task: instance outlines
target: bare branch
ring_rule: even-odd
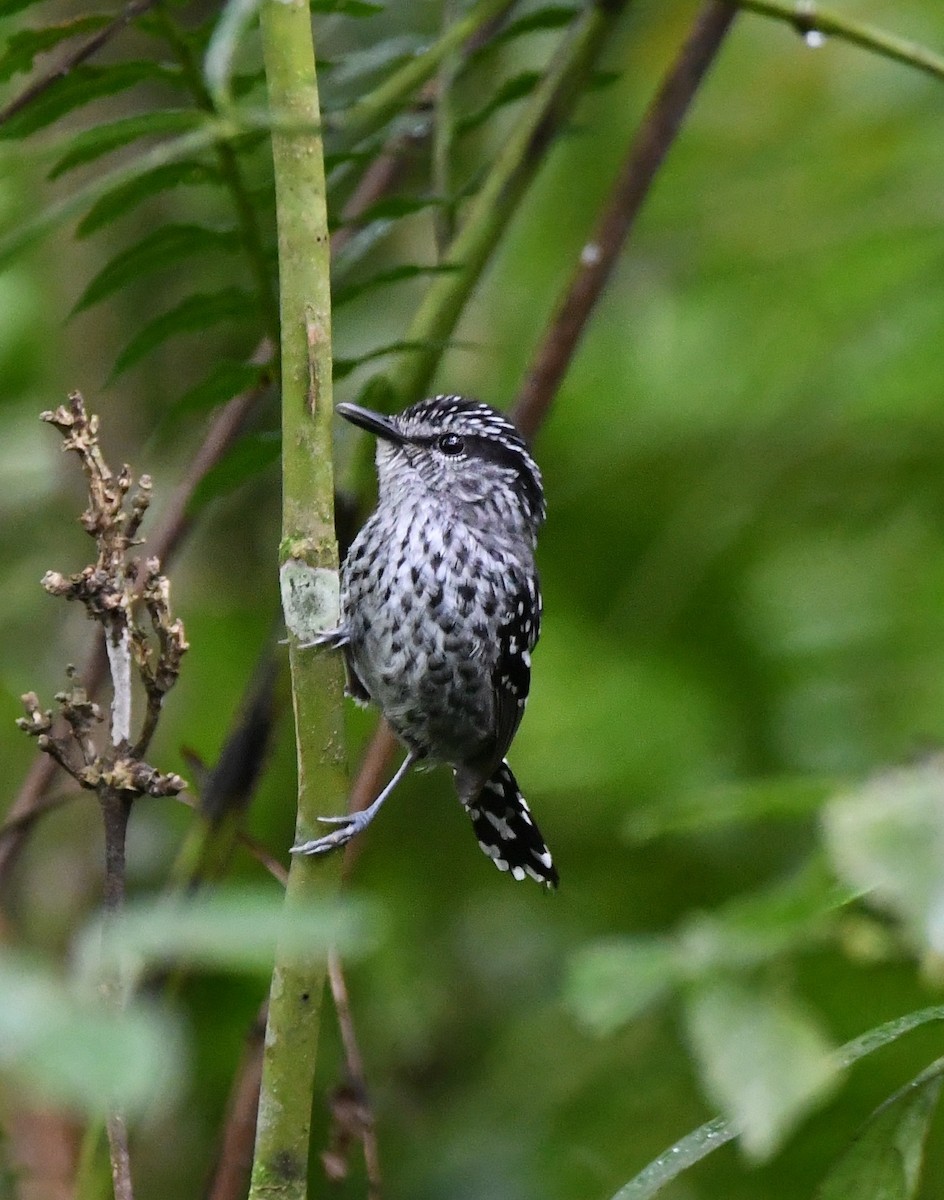
[[[152,551],[167,567],[189,530],[191,522],[187,509],[195,489],[210,470],[217,464],[239,435],[249,414],[267,390],[269,381],[263,380],[255,387],[235,397],[222,407],[212,420],[205,437],[182,480],[168,502],[161,519],[150,540]],[[14,861],[37,817],[47,809],[42,800],[55,775],[57,761],[46,755],[40,755],[35,760],[9,811],[7,821],[0,833],[0,880],[6,879]],[[88,694],[93,697],[100,687],[107,668],[103,639],[97,639],[81,672]],[[266,363],[271,357],[271,345],[263,340],[253,361]]]
[[[710,67],[735,16],[736,8],[722,0],[710,0],[702,6],[683,46],[647,110],[596,229],[584,247],[575,270],[542,339],[513,408],[512,417],[525,437],[532,439],[545,418],[572,359],[581,336],[619,256],[656,175],[679,130],[699,86]]]
[[[87,412],[81,396],[73,392],[67,405],[41,415],[62,432],[64,449],[77,453],[88,481],[88,503],[80,523],[96,542],[96,560],[72,576],[47,571],[42,584],[49,593],[83,603],[89,617],[101,625],[112,674],[113,696],[109,738],[99,749],[94,734],[102,715],[69,667],[71,688],[56,695],[67,735],[54,736],[51,712],[43,710],[32,692],[23,697],[26,717],[17,722],[48,755],[67,770],[85,788],[96,791],[102,813],[105,838],[104,912],[111,920],[124,904],[126,834],[132,803],[137,795],[176,795],[185,785],[178,775],[157,771],[129,748],[132,719],[131,674],[134,660],[148,693],[150,721],[144,720],[148,741],[164,695],[178,678],[181,656],[187,648],[182,625],[170,616],[168,583],[157,559],[147,560],[142,599],[150,618],[156,646],[149,645],[147,632],[136,619],[138,563],[130,555],[150,498],[150,479],[142,477],[131,500],[132,476],[127,466],[115,475],[107,464],[98,442],[98,417]],[[113,1109],[106,1120],[115,1200],[133,1200],[127,1127],[123,1114]],[[106,978],[102,985],[104,1001],[116,1012],[123,1003],[122,992],[116,979]]]
[[[242,1200],[246,1196],[253,1157],[258,1102],[261,1079],[265,1028],[267,1015],[267,1002],[263,1004],[248,1033],[242,1059],[230,1095],[226,1117],[213,1176],[206,1193],[206,1200]]]
[[[381,1193],[380,1167],[374,1116],[370,1101],[363,1061],[356,1033],[341,958],[334,949],[328,955],[328,976],[344,1048],[347,1078],[344,1083],[335,1088],[331,1100],[332,1124],[330,1146],[321,1156],[328,1180],[340,1181],[346,1178],[348,1170],[347,1152],[352,1139],[357,1138],[362,1144],[367,1175],[369,1200],[379,1200]]]

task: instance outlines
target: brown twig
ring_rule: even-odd
[[[130,0],[122,11],[109,23],[65,57],[51,70],[30,84],[0,111],[0,126],[29,105],[58,80],[65,77],[77,67],[93,56],[134,20],[152,8],[158,0]]]
[[[333,1181],[344,1180],[348,1171],[348,1148],[356,1137],[362,1144],[367,1175],[369,1200],[378,1200],[381,1195],[380,1165],[374,1117],[369,1097],[363,1059],[356,1034],[342,963],[336,951],[331,950],[328,957],[328,976],[344,1049],[347,1077],[344,1083],[335,1089],[332,1099],[332,1130],[330,1147],[321,1155],[327,1177]]]
[[[177,774],[160,772],[141,757],[166,695],[178,678],[182,656],[188,648],[182,623],[171,616],[168,582],[156,557],[146,562],[142,593],[150,628],[143,623],[137,610],[138,559],[131,557],[151,495],[150,479],[143,475],[136,484],[128,466],[112,472],[100,448],[97,416],[88,413],[81,395],[73,392],[67,404],[41,416],[62,434],[63,449],[77,454],[88,483],[88,503],[79,520],[97,547],[94,562],[70,576],[49,570],[42,583],[48,593],[79,602],[103,630],[112,682],[112,701],[106,740],[97,736],[105,718],[70,668],[70,687],[56,696],[61,715],[60,730],[54,731],[51,711],[42,709],[34,692],[22,697],[26,714],[17,724],[83,788],[96,792],[103,816],[105,849],[104,910],[109,922],[119,914],[124,904],[126,833],[133,799],[139,795],[175,795],[185,787]],[[115,1199],[133,1200],[127,1126],[122,1112],[112,1109],[106,1120]],[[148,709],[138,741],[132,745],[132,686],[133,664],[148,694]],[[102,980],[102,996],[112,1012],[122,1008],[122,989],[116,976]]]
[[[235,397],[222,407],[213,419],[205,437],[179,485],[172,494],[150,539],[151,550],[167,567],[191,527],[188,506],[196,488],[209,471],[217,464],[236,439],[250,413],[267,389],[267,380]],[[38,817],[47,810],[44,797],[56,774],[56,763],[47,755],[39,755],[35,760],[9,810],[6,823],[0,832],[0,881],[6,880],[30,830]],[[107,658],[102,637],[98,637],[80,674],[89,696],[94,696],[102,685],[107,671]],[[261,362],[272,356],[269,342],[263,342],[253,360]]]
[[[723,0],[708,0],[699,11],[687,39],[662,82],[641,123],[593,235],[584,246],[576,268],[541,341],[512,410],[512,417],[525,438],[532,439],[543,422],[573,357],[582,334],[618,258],[657,173],[680,128],[700,84],[714,60],[738,10]]]
[[[214,1170],[206,1194],[206,1200],[242,1200],[246,1196],[252,1164],[262,1066],[268,1002],[264,1002],[247,1035],[243,1054],[227,1106],[227,1114]]]
[[[123,1114],[113,1111],[107,1116],[106,1125],[112,1169],[114,1200],[134,1200],[134,1196],[130,1165],[130,1158],[127,1126]]]

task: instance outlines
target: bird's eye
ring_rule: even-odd
[[[438,447],[440,451],[449,456],[456,456],[463,453],[465,446],[463,438],[456,434],[447,433],[440,436],[438,440]]]

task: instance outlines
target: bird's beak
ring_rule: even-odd
[[[336,408],[337,413],[353,424],[370,432],[379,438],[397,444],[402,444],[407,440],[391,418],[351,403],[340,403]]]

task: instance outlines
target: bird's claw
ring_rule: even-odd
[[[344,845],[354,837],[360,830],[361,826],[356,815],[318,817],[319,822],[339,826],[334,831],[323,836],[291,847],[290,853],[300,855],[310,855],[326,853],[333,849]]]

